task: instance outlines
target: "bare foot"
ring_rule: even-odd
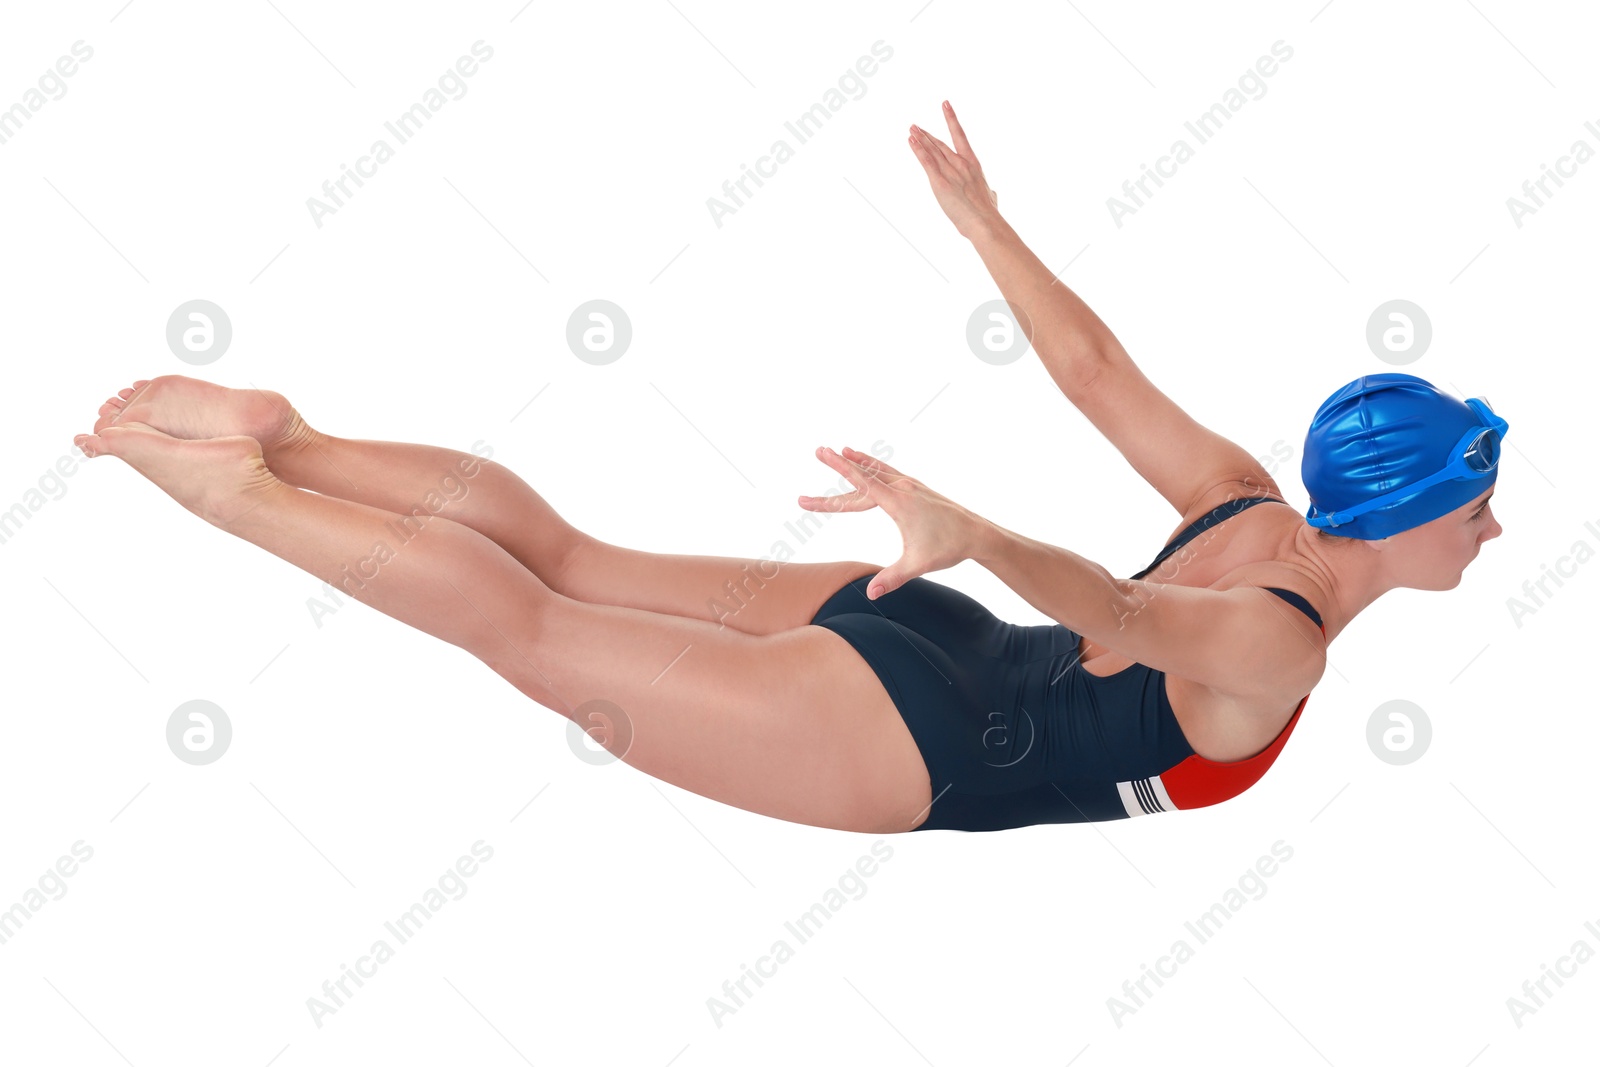
[[[174,438],[196,440],[242,435],[256,439],[266,453],[311,437],[313,432],[281,393],[254,389],[234,389],[179,375],[164,375],[151,380],[137,381],[101,406],[93,431],[98,434],[107,427],[139,422]]]
[[[250,436],[234,435],[198,440],[182,440],[141,422],[124,421],[93,434],[78,434],[73,441],[89,458],[110,454],[122,459],[190,511],[215,526],[227,527],[276,491],[287,487],[267,469],[259,442]]]

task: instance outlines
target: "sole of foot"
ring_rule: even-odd
[[[226,527],[261,504],[270,494],[286,487],[268,470],[260,444],[253,436],[233,435],[185,441],[142,422],[127,421],[74,437],[74,443],[90,458],[111,455],[121,459],[191,512],[214,525]]]
[[[235,389],[180,375],[164,375],[153,379],[137,381],[102,404],[92,431],[97,434],[107,428],[135,421],[173,437],[189,441],[242,435],[257,440],[267,452],[308,437],[312,432],[281,393],[256,389]]]

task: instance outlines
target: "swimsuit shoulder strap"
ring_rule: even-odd
[[[1264,587],[1270,592],[1275,594],[1308,615],[1318,626],[1323,628],[1325,633],[1325,627],[1320,616],[1305,598],[1289,590],[1273,587]]]
[[[1257,504],[1268,501],[1287,503],[1278,498],[1268,496],[1236,498],[1219,505],[1210,512],[1184,529],[1162,550],[1151,564],[1133,576],[1130,580],[1140,580],[1179,548],[1207,529]]]

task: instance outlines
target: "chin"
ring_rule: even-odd
[[[1458,587],[1464,574],[1464,569],[1449,575],[1441,575],[1426,582],[1410,585],[1406,587],[1422,591],[1445,591],[1452,590]]]

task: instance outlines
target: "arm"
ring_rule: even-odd
[[[1272,699],[1288,693],[1308,692],[1322,675],[1326,651],[1319,635],[1308,638],[1295,612],[1282,612],[1271,593],[1249,586],[1220,591],[1115,578],[1105,568],[1069,550],[1036,541],[978,518],[969,554],[1045,615],[1096,643],[1147,666],[1239,697]]]
[[[997,212],[988,224],[974,231],[971,240],[1007,302],[1033,325],[1029,341],[1060,390],[1119,451],[1130,465],[1184,517],[1214,488],[1233,482],[1249,484],[1254,493],[1283,494],[1257,459],[1234,442],[1198,423],[1145,376],[1105,324],[1069,287],[1056,279]]]
[[[1121,348],[1111,330],[1067,285],[1057,279],[996,210],[967,235],[1048,372],[1063,394],[1072,399],[1084,383],[1099,375],[1108,350]]]
[[[996,200],[952,110],[946,105],[955,151],[920,129],[911,141],[942,208],[977,251],[1056,385],[1151,486],[1185,518],[1209,492],[1224,484],[1244,483],[1255,493],[1283,494],[1256,458],[1240,446],[1198,423],[1161,391],[1140,370],[1105,323],[1037,258],[999,213]]]
[[[1035,541],[994,524],[874,457],[847,448],[843,456],[821,447],[817,456],[852,482],[855,492],[827,498],[800,497],[801,505],[811,510],[860,511],[881,506],[899,528],[906,547],[900,559],[881,571],[867,586],[870,601],[921,575],[971,558],[987,568],[1036,608],[1072,631],[1145,665],[1193,681],[1227,695],[1276,701],[1311,690],[1325,665],[1325,643],[1300,612],[1286,611],[1274,595],[1251,585],[1222,591],[1115,578],[1103,567],[1071,551]],[[1173,557],[1182,560],[1190,550],[1185,546]]]

